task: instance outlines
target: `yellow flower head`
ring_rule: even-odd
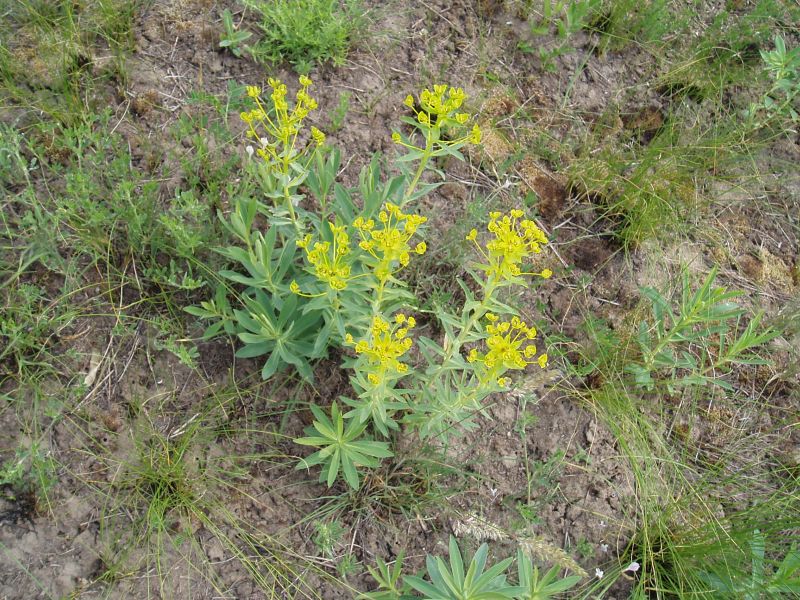
[[[322,131],[317,128],[312,126],[311,129],[311,134],[312,138],[316,143],[318,147],[324,144],[326,137]]]
[[[351,268],[346,259],[351,252],[350,239],[345,227],[329,221],[328,225],[332,234],[333,242],[312,242],[312,236],[308,234],[295,244],[305,251],[307,261],[313,267],[313,271],[318,280],[326,284],[332,289],[339,291],[345,289],[351,277]]]
[[[427,89],[423,89],[419,96],[420,104],[425,112],[435,115],[449,116],[461,106],[466,98],[466,95],[461,88],[448,88],[446,85],[438,84],[433,86],[433,91]]]
[[[470,143],[475,144],[480,144],[482,139],[482,133],[480,128],[476,123],[472,129],[471,134],[469,138]]]
[[[262,142],[258,154],[271,169],[288,175],[291,165],[281,158],[288,154],[300,158],[308,149],[296,150],[297,135],[302,129],[304,120],[317,106],[317,102],[308,94],[308,88],[311,84],[311,80],[304,76],[300,78],[300,86],[292,106],[287,98],[288,89],[279,79],[269,78],[268,83],[271,90],[269,98],[272,104],[272,110],[268,110],[261,98],[262,90],[256,86],[247,86],[247,95],[256,106],[253,110],[242,112],[240,116],[248,126],[247,136]],[[319,147],[324,141],[324,134],[313,127],[310,134]]]
[[[541,253],[542,246],[548,242],[546,237],[533,221],[521,218],[525,215],[521,210],[515,209],[505,215],[494,211],[489,214],[490,221],[487,227],[488,232],[494,236],[485,244],[485,250],[477,243],[477,232],[471,232],[467,239],[473,242],[486,261],[484,268],[490,276],[500,281],[509,280],[522,274],[521,266],[524,261],[534,254]],[[546,269],[538,275],[547,278],[553,273]]]
[[[346,343],[354,347],[356,353],[365,356],[369,367],[375,369],[369,373],[375,376],[375,381],[368,376],[369,381],[377,385],[386,374],[406,374],[409,367],[399,359],[414,345],[412,341],[408,336],[409,330],[413,328],[413,318],[399,314],[395,316],[393,325],[380,316],[374,317],[368,337],[355,343],[351,335],[346,338]]]
[[[395,203],[387,202],[378,215],[379,226],[371,219],[365,221],[362,216],[355,219],[352,225],[358,230],[362,240],[359,244],[360,248],[364,250],[375,260],[374,271],[378,279],[385,279],[401,268],[409,264],[412,251],[419,255],[424,254],[427,248],[425,242],[420,242],[412,247],[410,241],[421,225],[428,220],[424,217],[413,214],[406,214]]]
[[[510,321],[500,321],[496,315],[487,312],[486,316],[488,323],[485,328],[488,335],[485,342],[486,348],[484,352],[474,348],[468,353],[467,360],[474,365],[480,382],[485,383],[499,381],[506,371],[523,369],[530,364],[539,364],[543,369],[547,362],[547,355],[543,354],[536,358],[537,348],[531,341],[536,337],[536,330],[517,317],[513,317]]]
[[[476,124],[471,131],[465,128],[470,119],[470,113],[459,111],[467,97],[462,88],[455,88],[442,84],[435,84],[432,89],[425,88],[419,94],[417,103],[412,95],[408,95],[402,103],[414,112],[417,121],[421,124],[423,129],[432,128],[440,129],[441,127],[448,126],[461,131],[460,135],[448,135],[446,139],[438,135],[436,144],[441,147],[451,146],[460,147],[468,143],[480,143],[480,130]],[[391,135],[393,141],[412,149],[423,150],[425,149],[415,146],[410,142],[404,142],[399,134],[395,132]]]
[[[375,316],[372,321],[371,330],[373,335],[377,335],[388,332],[390,329],[390,324],[381,317],[379,316]]]

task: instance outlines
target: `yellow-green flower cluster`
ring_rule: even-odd
[[[368,364],[371,368],[367,375],[368,380],[374,385],[380,384],[387,373],[402,375],[408,372],[408,365],[399,360],[410,349],[413,343],[408,333],[416,326],[416,321],[413,316],[407,316],[400,313],[396,315],[392,325],[380,316],[374,316],[367,339],[356,342],[351,334],[347,334],[345,342],[354,347],[356,353],[365,357]]]
[[[379,225],[372,219],[365,220],[361,217],[356,218],[353,224],[362,238],[359,247],[371,255],[377,262],[375,273],[379,280],[386,280],[394,271],[395,267],[398,263],[401,269],[409,263],[412,251],[419,255],[424,254],[427,248],[425,242],[419,242],[412,248],[410,241],[417,231],[420,225],[426,222],[427,218],[419,215],[403,213],[397,205],[387,202],[378,215]]]
[[[258,154],[268,163],[278,165],[282,171],[287,172],[289,159],[296,158],[294,148],[297,137],[302,128],[303,122],[310,112],[317,108],[317,101],[309,95],[308,90],[313,82],[305,75],[299,78],[300,88],[296,94],[294,105],[291,109],[287,99],[288,87],[279,80],[271,78],[267,82],[271,89],[270,98],[274,114],[271,118],[261,99],[262,90],[256,86],[247,86],[247,95],[257,104],[255,109],[240,113],[241,119],[249,126],[248,135],[259,143]],[[323,145],[326,136],[315,127],[311,127],[311,137],[317,145]]]
[[[412,95],[408,95],[403,103],[414,112],[419,123],[431,127],[439,127],[447,125],[460,127],[466,125],[470,118],[469,113],[459,111],[467,97],[462,88],[453,88],[446,85],[438,84],[433,86],[433,90],[423,89],[418,97],[420,110],[417,110],[417,103]],[[476,123],[469,133],[458,139],[447,142],[439,141],[439,143],[453,145],[457,144],[470,143],[478,144],[481,140],[481,130]],[[393,141],[410,148],[415,146],[403,142],[400,134],[395,132],[392,136]]]
[[[528,219],[522,219],[524,213],[516,208],[505,215],[499,212],[490,212],[490,221],[486,229],[494,236],[485,245],[485,251],[477,241],[478,233],[476,229],[471,230],[466,239],[473,242],[486,261],[486,270],[488,275],[498,281],[503,281],[522,275],[537,275],[547,279],[553,274],[548,268],[536,273],[522,273],[521,264],[530,256],[541,253],[543,244],[549,243],[546,236],[534,222]]]
[[[429,113],[439,115],[449,115],[460,108],[467,97],[462,88],[456,88],[445,86],[447,85],[434,85],[433,91],[427,89],[423,89],[419,96],[420,104],[423,110]],[[406,102],[408,105],[408,98]]]
[[[297,242],[297,246],[305,251],[307,261],[312,265],[315,276],[322,282],[326,284],[331,288],[338,291],[345,289],[351,274],[351,268],[346,258],[351,252],[349,235],[347,234],[345,226],[338,226],[332,222],[328,222],[333,238],[333,243],[326,241],[321,242],[317,241],[312,243],[312,237],[309,233],[302,239]],[[293,281],[290,286],[291,291],[299,295],[310,296],[301,291],[297,282]]]
[[[537,348],[533,341],[537,335],[535,327],[529,326],[517,317],[513,317],[510,321],[500,321],[498,316],[488,312],[485,317],[489,322],[485,329],[489,336],[486,340],[486,352],[480,352],[476,349],[472,349],[468,355],[468,362],[478,365],[478,376],[482,383],[496,381],[501,387],[510,384],[510,379],[502,376],[506,371],[524,369],[527,365],[536,363],[542,368],[546,367],[548,358],[545,352],[536,357]]]

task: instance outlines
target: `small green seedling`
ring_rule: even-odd
[[[424,598],[435,598],[473,600],[493,598],[516,598],[520,589],[507,583],[504,573],[514,559],[509,557],[485,570],[488,554],[488,544],[481,544],[466,570],[461,553],[455,538],[451,535],[449,545],[449,567],[441,557],[427,556],[426,565],[429,581],[413,576],[405,577],[404,581],[415,590],[421,593]]]
[[[222,14],[222,20],[225,31],[223,36],[220,41],[219,46],[229,50],[235,57],[240,57],[242,51],[239,46],[245,41],[252,36],[251,32],[239,29],[234,25],[231,10],[225,9]]]
[[[545,600],[567,591],[576,585],[581,578],[577,575],[568,576],[562,579],[558,579],[559,566],[554,566],[540,578],[538,567],[532,564],[522,551],[518,549],[517,556],[517,563],[519,582],[522,592],[517,597],[523,600]]]
[[[756,126],[762,126],[771,121],[788,121],[795,124],[800,122],[800,117],[795,103],[800,94],[800,46],[787,51],[785,40],[777,34],[774,38],[775,50],[759,52],[773,83],[770,88],[757,103],[752,104],[746,112],[746,116],[753,121]]]
[[[330,418],[319,408],[313,405],[310,407],[315,419],[312,427],[306,428],[305,432],[309,437],[299,438],[294,441],[298,444],[322,448],[301,461],[296,468],[305,468],[317,465],[323,465],[319,481],[325,481],[329,487],[334,483],[341,469],[349,486],[357,491],[359,484],[358,467],[375,468],[379,458],[387,458],[393,455],[386,442],[356,439],[366,430],[367,422],[361,423],[354,419],[349,421],[346,427],[343,417],[336,402],[333,402]]]
[[[567,591],[576,585],[582,577],[575,575],[558,579],[559,568],[555,566],[540,577],[538,567],[534,566],[522,550],[517,550],[517,561],[518,585],[507,582],[507,571],[514,561],[514,556],[503,560],[485,570],[488,556],[488,547],[485,543],[480,546],[472,559],[466,567],[456,539],[450,535],[449,548],[449,566],[442,557],[428,555],[426,559],[427,580],[420,576],[402,576],[403,554],[399,555],[392,569],[378,557],[376,570],[368,567],[369,572],[378,584],[380,589],[359,596],[359,600],[398,600],[420,598],[427,600],[500,600],[504,599],[525,600],[546,600]]]

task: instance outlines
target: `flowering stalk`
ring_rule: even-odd
[[[363,422],[371,418],[377,429],[384,437],[389,435],[389,429],[398,429],[398,425],[393,418],[395,412],[408,408],[403,392],[396,389],[397,382],[410,373],[408,365],[400,359],[409,351],[414,343],[408,333],[416,326],[415,318],[398,312],[391,324],[380,316],[374,316],[370,330],[366,338],[356,342],[351,334],[346,336],[346,344],[354,348],[357,358],[353,368],[355,375],[351,380],[358,394],[358,399],[343,399],[354,409],[345,415]]]
[[[519,220],[523,215],[522,210],[514,209],[507,215],[497,212],[490,213],[490,220],[487,229],[494,237],[485,244],[485,249],[477,242],[478,232],[473,228],[465,238],[473,243],[485,262],[477,264],[477,268],[486,273],[486,278],[477,280],[482,289],[482,300],[471,308],[469,317],[456,338],[447,346],[448,358],[458,352],[464,342],[468,340],[479,320],[483,318],[497,302],[497,292],[504,287],[514,285],[528,286],[522,275],[548,278],[553,274],[548,268],[538,272],[522,272],[520,265],[530,256],[541,253],[543,244],[547,244],[547,239],[543,232],[530,220]],[[468,306],[464,306],[467,313]]]
[[[316,100],[309,95],[308,89],[313,83],[307,76],[301,76],[299,82],[301,86],[296,95],[294,105],[291,109],[287,99],[287,86],[278,80],[270,78],[268,84],[272,90],[270,96],[272,111],[272,117],[261,99],[262,90],[256,86],[247,86],[247,94],[254,101],[256,108],[239,114],[241,118],[249,127],[247,135],[259,144],[255,153],[263,160],[268,172],[275,176],[280,185],[283,203],[297,231],[302,230],[294,206],[299,199],[293,192],[302,182],[308,172],[308,168],[314,154],[308,147],[301,150],[297,150],[297,140],[307,116],[318,107]],[[325,134],[312,125],[310,132],[315,151],[325,143]]]
[[[419,110],[412,94],[404,99],[404,105],[414,112],[416,119],[402,119],[422,132],[425,142],[424,146],[418,146],[406,139],[398,132],[392,133],[392,138],[395,143],[411,151],[402,160],[419,159],[419,164],[400,202],[401,207],[411,200],[419,182],[431,158],[438,156],[452,155],[459,156],[458,149],[469,143],[479,144],[481,139],[481,131],[476,123],[471,130],[452,140],[442,140],[444,129],[451,127],[458,131],[464,132],[464,128],[470,118],[470,114],[458,111],[467,97],[463,89],[450,87],[443,85],[433,85],[433,91],[424,88],[418,97]]]
[[[533,361],[537,349],[532,343],[524,344],[536,337],[536,330],[515,316],[509,321],[500,322],[494,312],[508,312],[512,309],[499,301],[498,294],[503,287],[518,286],[528,287],[524,276],[550,277],[552,273],[548,268],[538,272],[523,272],[522,265],[529,257],[540,253],[547,240],[543,233],[532,221],[524,219],[522,210],[514,209],[506,215],[498,212],[491,213],[487,230],[493,236],[482,247],[478,242],[478,232],[474,228],[466,238],[474,244],[483,260],[476,266],[486,277],[474,276],[482,291],[481,301],[473,299],[469,293],[458,324],[458,335],[451,324],[456,320],[451,317],[440,317],[447,333],[444,345],[439,352],[441,359],[426,370],[430,385],[423,387],[420,394],[421,403],[429,408],[428,420],[412,415],[409,422],[419,425],[422,435],[441,434],[450,422],[468,418],[463,409],[480,407],[480,401],[491,392],[508,387],[512,380],[505,376],[506,371],[523,369],[534,362],[544,369],[547,363],[547,355],[543,353]],[[457,379],[454,374],[468,370],[461,357],[461,349],[465,343],[479,343],[485,340],[488,349],[484,353],[473,347],[467,358],[467,364],[472,367],[471,375]],[[482,329],[479,324],[485,317],[489,323]],[[435,395],[446,398],[445,402],[437,401]]]

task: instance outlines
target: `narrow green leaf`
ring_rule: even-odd
[[[321,477],[324,477],[328,487],[331,487],[337,476],[339,471],[340,459],[340,453],[338,450],[333,452],[330,460],[321,474]]]

